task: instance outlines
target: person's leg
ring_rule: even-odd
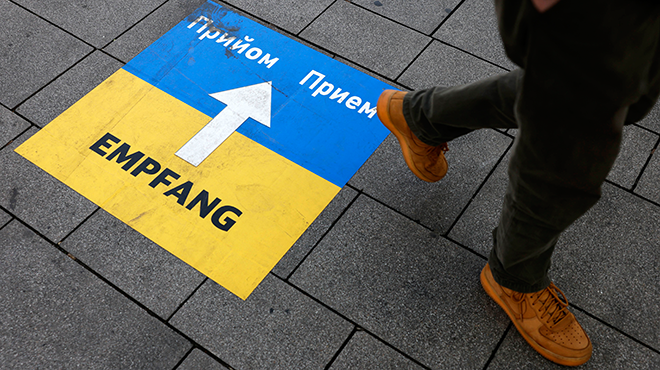
[[[519,69],[508,73],[495,76],[466,85],[451,87],[437,87],[411,92],[406,95],[403,102],[403,114],[410,128],[420,140],[430,145],[440,145],[479,128],[518,128],[514,112],[514,105],[519,85],[522,81],[523,71]]]
[[[509,184],[499,225],[495,233],[495,244],[488,262],[498,284],[519,292],[530,293],[546,288],[550,282],[547,275],[553,250],[561,232],[596,203],[600,196],[600,189],[618,154],[624,121],[639,120],[650,109],[657,98],[658,72],[657,44],[660,39],[660,10],[657,5],[642,1],[622,1],[580,0],[562,1],[545,13],[539,15],[527,0],[496,0],[502,36],[509,56],[525,68],[515,107],[519,130],[509,167]]]

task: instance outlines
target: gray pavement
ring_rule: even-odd
[[[530,349],[500,309],[483,293],[477,277],[486,260],[507,182],[506,167],[516,131],[482,130],[450,143],[448,176],[436,185],[416,179],[406,168],[395,139],[390,135],[246,301],[241,300],[15,153],[14,149],[203,3],[199,0],[87,1],[0,0],[0,337],[0,369],[545,369],[558,368]],[[660,369],[660,231],[660,109],[656,108],[644,121],[626,128],[621,155],[603,188],[603,199],[560,238],[550,276],[569,298],[573,310],[595,343],[593,358],[583,369]],[[275,1],[230,0],[218,3],[394,86],[409,89],[465,83],[515,68],[506,58],[499,41],[491,0],[443,0],[439,1],[369,0]]]

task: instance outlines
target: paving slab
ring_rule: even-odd
[[[95,210],[97,206],[76,192],[16,153],[13,150],[38,131],[34,128],[29,130],[9,145],[0,151],[0,181],[0,205],[20,219],[27,223],[51,241],[58,242],[68,234]]]
[[[157,9],[126,32],[117,38],[113,39],[109,45],[103,50],[126,63],[168,31],[183,19],[190,15],[193,11],[206,2],[206,0],[169,0],[161,7]]]
[[[450,151],[445,155],[450,166],[446,177],[435,183],[427,183],[417,178],[408,168],[403,158],[399,144],[394,136],[390,135],[348,183],[406,215],[441,234],[446,232],[470,200],[510,144],[512,140],[503,134],[494,130],[479,130],[459,138],[449,143]]]
[[[35,0],[14,0],[19,4],[97,48],[101,48],[141,19],[147,15],[166,0],[116,0],[98,1],[76,0],[61,2],[55,2]]]
[[[112,283],[161,317],[167,319],[176,309],[204,280],[205,276],[105,211],[99,210],[64,241],[60,246]]]
[[[0,102],[12,109],[28,97],[93,50],[92,48],[79,40],[9,1],[1,1],[0,6],[0,22],[3,26],[0,36],[0,55],[2,55],[2,64],[0,64]],[[41,3],[46,3],[55,5],[55,3],[37,1]]]
[[[12,216],[1,210],[0,211],[0,229],[6,225],[12,218]]]
[[[381,1],[365,0],[352,0],[351,2],[362,6],[385,17],[396,21],[425,34],[430,35],[441,24],[460,2],[460,0],[443,0],[439,1],[433,0],[418,0],[413,3],[405,0],[385,0]]]
[[[660,270],[658,266],[660,251],[658,244],[660,237],[660,208],[613,185],[604,184],[602,200],[563,233],[553,257],[553,267],[551,277],[566,294],[570,302],[653,347],[660,350],[660,301]]]
[[[251,0],[227,0],[228,3],[265,20],[292,33],[297,34],[301,31],[308,25],[331,4],[334,0],[320,0],[312,2],[297,0],[264,0],[256,2]]]
[[[509,60],[505,53],[503,45],[499,34],[493,0],[466,0],[435,33],[433,37],[476,55],[505,68],[511,70],[518,67]]]
[[[191,343],[143,310],[17,221],[13,221],[0,231],[0,330],[0,363],[7,369],[79,368],[84,369],[164,369],[171,368],[180,361],[190,348]]]
[[[186,358],[182,364],[176,370],[226,370],[227,368],[199,349],[195,348]]]
[[[429,37],[379,16],[345,1],[336,2],[299,35],[304,39],[322,47],[340,56],[390,78],[394,80],[431,40]]]
[[[436,86],[452,86],[461,85],[473,82],[502,73],[506,73],[506,70],[493,65],[460,50],[437,41],[434,41],[406,71],[398,80],[398,82],[415,90],[430,88]]]
[[[8,109],[0,105],[0,148],[4,147],[5,145],[18,136],[28,128],[30,127],[30,123],[26,121],[22,118]]]
[[[643,129],[636,126],[626,126],[623,131],[623,139],[620,152],[607,179],[628,189],[631,189],[651,154],[653,149],[658,141],[659,137],[658,135]]]
[[[357,331],[333,363],[329,370],[347,370],[351,369],[358,370],[371,369],[388,370],[400,369],[417,370],[421,370],[424,368],[417,364],[369,334],[363,331]]]
[[[287,278],[292,271],[296,268],[309,252],[317,243],[348,206],[357,196],[358,192],[348,187],[344,187],[289,250],[273,269],[272,272],[283,278]]]
[[[316,369],[323,368],[337,351],[353,329],[353,325],[298,291],[273,275],[268,275],[245,302],[209,279],[174,316],[169,322],[235,369],[255,370],[260,369]]]
[[[510,149],[484,185],[479,191],[466,210],[449,233],[449,238],[469,248],[487,258],[493,245],[492,235],[492,231],[498,224],[508,183],[508,176],[507,172],[511,151]]]
[[[655,132],[660,134],[660,105],[656,104],[647,116],[638,123],[639,125],[647,128]]]
[[[578,369],[618,369],[622,370],[637,369],[660,369],[660,354],[654,352],[581,312],[576,310],[571,310],[590,337],[594,349],[591,359]],[[491,370],[508,369],[531,370],[558,370],[567,368],[548,361],[531,348],[513,327],[507,335],[492,361],[486,369]]]
[[[16,111],[40,127],[44,127],[68,108],[84,96],[123,65],[119,62],[101,51],[95,51],[66,72],[18,107]]]
[[[647,167],[644,172],[635,190],[635,193],[639,194],[655,202],[660,203],[660,186],[658,182],[660,178],[660,151],[656,148]]]
[[[294,274],[289,281],[355,322],[360,326],[427,366],[434,368],[482,368],[507,327],[508,319],[483,291],[479,282],[479,274],[486,261],[442,238],[374,200],[361,195]]]

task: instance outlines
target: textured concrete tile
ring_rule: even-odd
[[[636,188],[634,192],[656,202],[660,203],[660,184],[658,180],[660,177],[660,150],[656,149]]]
[[[630,189],[639,175],[648,158],[651,154],[654,147],[658,140],[658,135],[635,126],[626,126],[623,132],[623,140],[621,150],[617,159],[608,177],[608,179],[626,188]]]
[[[273,269],[273,273],[285,279],[305,257],[346,208],[357,196],[358,192],[345,186],[338,194],[289,250]]]
[[[657,245],[660,238],[660,208],[609,184],[603,186],[603,196],[597,205],[564,232],[553,256],[553,268],[550,276],[566,294],[570,302],[602,319],[612,325],[660,350],[660,301],[660,250]]]
[[[163,318],[168,318],[205,278],[202,274],[103,210],[99,210],[61,244],[63,248],[135,299]]]
[[[660,105],[656,104],[649,114],[645,118],[641,120],[638,124],[651,130],[657,133],[660,133]]]
[[[186,358],[182,364],[176,370],[226,370],[227,368],[222,365],[211,357],[206,354],[200,350],[195,348]]]
[[[59,241],[70,232],[97,208],[94,204],[13,151],[38,130],[30,129],[11,144],[0,151],[0,204],[17,217],[29,224],[52,241]]]
[[[660,355],[633,341],[616,331],[606,326],[577,310],[572,310],[583,327],[590,337],[594,349],[592,357],[587,363],[578,368],[583,369],[618,369],[622,370],[637,369],[660,369]],[[506,369],[537,370],[565,369],[567,368],[548,361],[531,348],[513,327],[506,337],[488,368],[490,370]]]
[[[203,0],[169,0],[162,6],[119,37],[113,40],[104,50],[112,55],[125,62],[130,60],[151,44],[199,7],[207,1]]]
[[[334,4],[301,33],[301,37],[311,42],[319,45],[343,57],[373,70],[390,78],[396,78],[415,57],[429,43],[430,38],[344,1],[339,1]]]
[[[334,59],[359,71],[384,82],[389,84],[397,89],[404,90],[404,87],[390,80],[385,79],[377,74],[354,63],[344,58],[338,56],[334,56]]]
[[[410,67],[406,71],[397,81],[415,90],[428,88],[436,86],[452,86],[465,84],[506,72],[506,71],[455,48],[445,45],[435,40]]]
[[[450,238],[475,251],[486,257],[488,256],[493,245],[492,235],[492,231],[498,224],[501,213],[502,206],[508,183],[508,178],[507,169],[511,151],[509,150],[498,166],[470,204],[449,234]]]
[[[414,2],[414,7],[409,1],[403,0],[386,0],[382,1],[364,0],[353,0],[350,2],[358,4],[374,12],[382,15],[387,18],[394,20],[410,27],[427,35],[433,32],[440,24],[451,12],[455,6],[459,4],[461,0],[419,0]]]
[[[417,178],[408,168],[403,158],[399,144],[393,135],[389,136],[351,180],[350,184],[390,206],[440,233],[446,232],[468,202],[510,144],[511,139],[494,130],[479,130],[452,141],[449,145],[450,150],[446,155],[449,166],[448,175],[437,183],[427,183]]]
[[[163,3],[165,0],[117,0],[99,1],[77,0],[62,2],[57,2],[34,0],[16,0],[16,2],[34,12],[40,16],[56,24],[97,48],[101,48]]]
[[[268,275],[245,302],[209,279],[175,315],[170,322],[176,327],[236,369],[316,369],[324,367],[337,351],[352,329],[352,325],[272,275]]]
[[[12,369],[78,368],[83,369],[113,368],[118,369],[170,369],[181,360],[191,346],[189,342],[130,301],[18,222],[14,221],[0,231],[0,339],[0,359],[3,368]]]
[[[7,1],[1,1],[0,6],[0,22],[3,31],[0,35],[0,54],[2,62],[0,66],[0,101],[8,107],[13,108],[22,101],[93,50],[92,48],[34,15]],[[55,2],[37,2],[57,6]]]
[[[101,52],[96,51],[54,81],[28,100],[18,108],[17,112],[23,115],[34,123],[41,127],[45,126],[72,105],[121,67],[121,63]]]
[[[432,368],[482,368],[508,324],[508,319],[483,291],[479,282],[479,274],[486,261],[441,238],[437,237],[426,229],[367,197],[361,195],[289,280],[294,284],[405,353]]]
[[[7,224],[11,219],[12,218],[11,215],[10,215],[5,212],[1,210],[0,211],[0,228],[1,228]]]
[[[7,143],[15,138],[30,126],[29,122],[26,121],[14,113],[2,106],[0,106],[0,149],[7,144]]]
[[[297,0],[264,0],[256,2],[251,0],[229,0],[225,2],[252,14],[253,14],[286,30],[295,34],[299,33],[302,30],[329,6],[334,0],[321,0],[312,2]]]
[[[438,39],[483,58],[510,70],[515,69],[517,66],[507,58],[504,49],[497,26],[497,20],[495,14],[494,5],[492,0],[467,0],[458,9],[439,29],[433,36]]]
[[[381,342],[372,336],[362,331],[358,331],[349,342],[339,355],[330,368],[332,370],[345,370],[352,369],[356,370],[371,369],[378,369],[382,370],[391,369],[398,369],[421,370],[423,368]]]

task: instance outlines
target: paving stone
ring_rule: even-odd
[[[29,127],[30,127],[30,123],[26,121],[14,113],[2,106],[0,106],[0,149],[15,138]]]
[[[413,3],[405,0],[385,0],[381,1],[365,0],[352,0],[351,2],[362,6],[374,12],[399,22],[426,34],[431,34],[451,12],[455,6],[459,4],[461,0],[443,0],[439,1],[433,0],[419,0]]]
[[[386,345],[367,333],[358,330],[349,342],[339,355],[330,368],[330,370],[338,370],[353,369],[357,370],[370,369],[378,369],[382,370],[391,369],[398,369],[421,370],[423,368]]]
[[[1,1],[0,6],[0,22],[3,26],[0,35],[0,53],[2,60],[0,67],[0,102],[12,109],[22,101],[81,59],[93,49],[75,38],[34,15],[8,1]],[[55,2],[36,2],[58,6]]]
[[[660,369],[660,355],[633,341],[616,331],[591,318],[580,311],[572,310],[578,320],[590,337],[594,349],[591,359],[585,364],[578,368],[583,369],[618,369],[622,370],[639,369]],[[509,369],[536,370],[566,369],[567,368],[548,361],[531,348],[513,327],[509,332],[487,370]]]
[[[125,62],[130,60],[185,18],[200,6],[206,2],[205,0],[169,0],[161,7],[145,18],[119,37],[113,40],[104,50],[112,55]]]
[[[167,319],[176,309],[204,280],[205,276],[105,211],[99,210],[61,244],[63,248],[112,283],[161,317]]]
[[[393,79],[397,77],[414,58],[430,41],[429,37],[404,27],[345,1],[337,1],[307,28],[301,33],[301,37],[308,41],[319,45],[343,57]]]
[[[658,141],[659,136],[636,126],[626,126],[623,132],[623,141],[619,155],[607,179],[626,188],[631,189],[650,155],[655,145]]]
[[[23,115],[37,125],[43,127],[84,96],[118,69],[122,67],[121,63],[101,52],[97,51],[87,57],[17,108],[17,112]]]
[[[660,105],[656,104],[649,114],[643,119],[638,123],[639,125],[647,128],[655,132],[660,134]]]
[[[34,0],[14,0],[19,4],[59,26],[97,48],[101,48],[163,3],[166,0],[115,0],[99,1],[77,0],[62,2],[57,2]]]
[[[357,197],[358,193],[350,188],[344,187],[319,216],[289,250],[273,269],[273,273],[283,278],[287,277],[305,257],[337,219],[350,203]]]
[[[398,82],[415,90],[428,88],[436,86],[452,86],[465,84],[473,82],[502,73],[507,73],[504,69],[500,68],[450,46],[445,45],[437,41],[434,41],[407,70],[399,79]]]
[[[660,350],[660,305],[660,278],[658,241],[660,237],[660,208],[610,184],[604,184],[602,198],[596,206],[563,233],[553,257],[553,267],[551,277],[566,294],[570,302],[640,340]]]
[[[658,182],[660,178],[660,150],[656,149],[651,158],[651,160],[644,172],[635,190],[635,192],[655,202],[660,203],[660,186]]]
[[[479,130],[452,141],[449,145],[450,150],[446,155],[449,166],[448,174],[440,182],[428,183],[417,178],[408,168],[402,156],[400,147],[394,136],[390,135],[349,182],[353,186],[359,189],[390,206],[442,234],[446,232],[475,193],[511,142],[510,138],[494,130]]]
[[[301,31],[331,4],[334,0],[320,0],[312,2],[297,0],[264,0],[256,2],[251,0],[228,0],[227,2],[249,13],[253,14],[290,32],[297,34]]]
[[[400,90],[406,89],[401,85],[394,82],[390,80],[383,79],[383,77],[350,61],[339,56],[334,56],[333,58],[340,62],[368,75],[389,84],[394,87]]]
[[[195,348],[186,358],[182,364],[176,370],[226,370],[227,368],[222,365],[211,357],[200,350]]]
[[[272,275],[268,275],[245,302],[209,279],[174,316],[169,322],[235,369],[318,369],[324,367],[338,350],[353,328],[351,324]]]
[[[13,151],[38,130],[30,129],[11,144],[0,151],[0,181],[0,205],[31,226],[52,241],[57,242],[69,233],[97,208],[94,204],[27,160]]]
[[[433,36],[434,37],[510,70],[518,67],[506,57],[503,45],[499,34],[493,1],[489,0],[466,0],[458,9],[438,30]]]
[[[511,150],[509,150],[495,170],[484,185],[477,194],[461,217],[449,233],[450,238],[486,257],[488,257],[493,244],[492,235],[492,231],[498,224],[508,183],[508,176],[507,171]]]
[[[0,228],[4,227],[12,218],[11,215],[10,215],[5,212],[1,210],[0,211]]]
[[[366,196],[360,196],[289,280],[294,284],[388,343],[429,367],[436,368],[482,368],[508,325],[508,318],[483,291],[479,282],[479,274],[486,261],[470,253],[443,238],[439,238],[426,229]]]
[[[0,360],[3,368],[14,369],[74,368],[87,369],[170,369],[182,359],[192,345],[187,340],[153,317],[18,222],[14,221],[0,231],[0,321]]]

